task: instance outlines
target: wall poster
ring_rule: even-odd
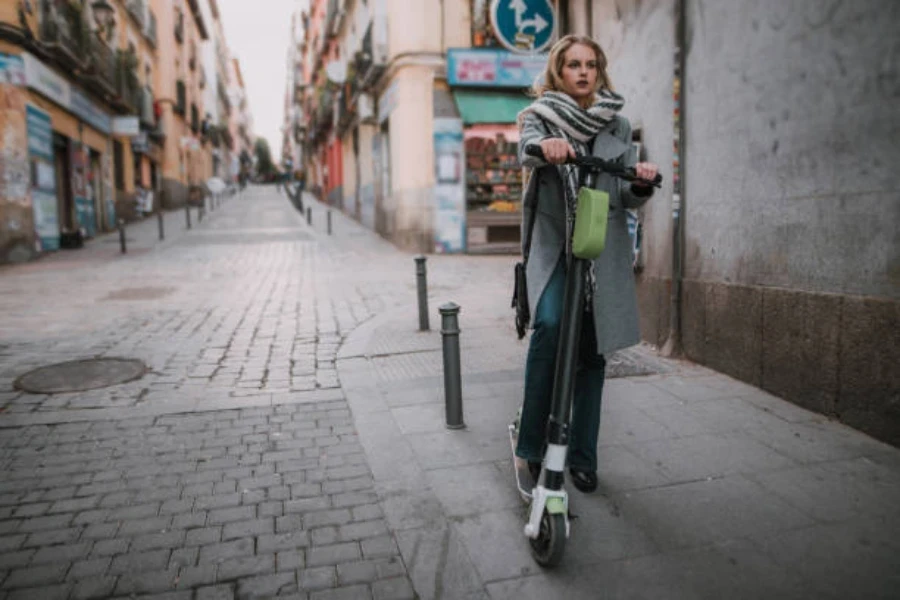
[[[26,108],[27,134],[32,176],[31,189],[35,231],[40,251],[58,250],[60,246],[60,232],[56,190],[56,182],[52,140],[53,133],[50,114],[29,104]]]
[[[435,253],[458,253],[465,251],[465,184],[463,134],[462,120],[455,118],[434,118],[435,186],[434,226]]]

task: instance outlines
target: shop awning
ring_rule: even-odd
[[[521,91],[496,91],[455,89],[452,93],[464,125],[487,123],[514,123],[519,112],[533,101]]]

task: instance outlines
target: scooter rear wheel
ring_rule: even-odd
[[[545,510],[541,518],[539,534],[537,538],[529,540],[533,557],[538,564],[544,567],[556,567],[561,561],[566,547],[566,529],[565,516],[561,514],[550,514]]]

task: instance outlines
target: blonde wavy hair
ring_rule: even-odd
[[[613,90],[612,83],[607,72],[607,58],[599,44],[589,37],[578,35],[566,35],[557,41],[551,48],[545,70],[536,80],[530,91],[530,95],[536,98],[548,91],[563,91],[562,71],[564,66],[566,53],[572,46],[580,44],[591,48],[596,55],[598,72],[597,85],[597,92],[601,89]]]

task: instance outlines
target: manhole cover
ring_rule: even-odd
[[[73,361],[42,367],[20,376],[14,383],[15,388],[23,391],[46,394],[83,391],[101,388],[131,381],[141,377],[148,371],[142,361],[133,359],[106,358]]]

